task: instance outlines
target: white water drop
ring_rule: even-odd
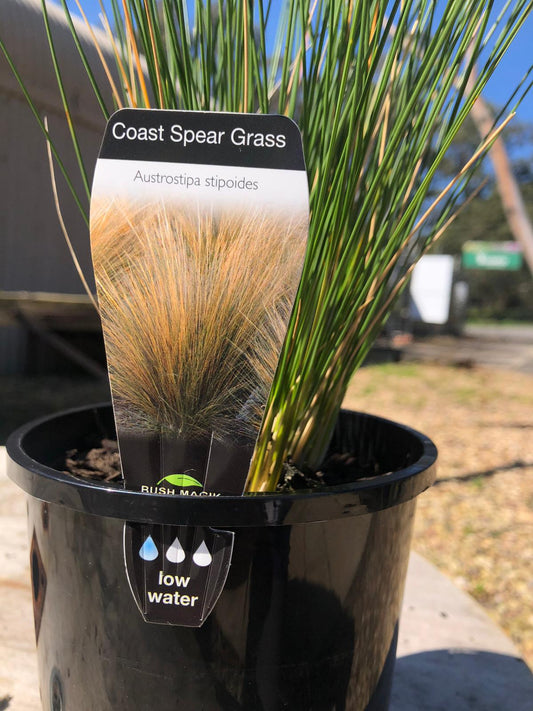
[[[203,541],[196,551],[193,556],[193,560],[196,565],[200,567],[206,567],[210,565],[212,561],[212,557],[205,543]]]
[[[178,564],[184,561],[186,555],[184,550],[177,537],[168,549],[166,555],[166,557],[169,562]]]
[[[159,554],[157,548],[153,539],[151,536],[148,536],[139,551],[139,556],[144,560],[148,561],[152,561],[156,559]]]

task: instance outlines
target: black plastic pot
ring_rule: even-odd
[[[296,711],[386,710],[392,681],[398,621],[409,550],[416,496],[434,482],[436,450],[431,441],[410,429],[376,417],[347,412],[341,413],[332,448],[337,451],[353,451],[362,459],[377,460],[388,473],[315,493],[209,498],[142,494],[76,479],[55,469],[69,448],[91,446],[97,438],[114,434],[111,407],[101,406],[62,413],[33,423],[15,432],[8,441],[9,476],[28,493],[35,620],[43,710],[49,711]],[[200,629],[145,623],[130,592],[124,565],[122,542],[124,522],[207,526],[235,531],[233,557],[226,585],[211,614]]]

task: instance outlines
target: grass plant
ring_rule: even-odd
[[[415,263],[452,221],[473,171],[506,122],[500,122],[451,181],[443,185],[437,170],[455,136],[533,7],[533,0],[508,0],[503,7],[492,0],[392,0],[386,3],[375,0],[289,0],[279,3],[256,0],[109,0],[101,14],[116,61],[110,67],[102,55],[115,105],[107,106],[87,59],[65,0],[60,0],[105,118],[117,107],[133,106],[284,114],[296,119],[302,131],[310,189],[310,242],[298,295],[265,413],[250,472],[248,490],[274,490],[286,460],[302,468],[317,469],[324,455],[349,381],[363,361],[392,308]],[[43,15],[60,88],[63,82],[44,0]],[[74,124],[70,121],[74,151],[80,156]],[[516,85],[515,98],[518,102],[527,79]],[[55,150],[59,165],[72,189],[70,178]],[[65,111],[70,120],[68,99],[62,91]],[[88,196],[74,195],[81,207]],[[475,81],[468,81],[475,67]],[[87,174],[80,157],[80,171]],[[83,0],[75,0],[82,11]]]
[[[279,356],[299,278],[305,245],[306,225],[279,217],[226,215],[207,215],[168,205],[137,206],[103,199],[101,205],[93,204],[91,227],[93,258],[118,427],[160,433],[190,440],[241,437],[255,441]]]

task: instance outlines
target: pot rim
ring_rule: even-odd
[[[28,494],[45,502],[62,505],[84,513],[142,523],[175,524],[233,528],[318,522],[348,516],[369,514],[412,500],[435,482],[437,450],[435,444],[425,435],[407,426],[378,416],[346,410],[340,412],[346,417],[364,418],[418,443],[421,455],[409,465],[392,472],[356,480],[350,483],[327,487],[319,490],[304,490],[282,493],[249,493],[243,496],[194,496],[150,494],[129,490],[75,477],[52,468],[31,457],[26,450],[25,441],[37,428],[52,425],[54,421],[84,415],[93,411],[96,419],[98,412],[112,407],[108,402],[73,408],[33,420],[14,431],[7,440],[6,449],[8,454],[7,471],[9,477]]]

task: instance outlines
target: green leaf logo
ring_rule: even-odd
[[[185,474],[173,474],[165,477],[160,480],[157,485],[159,485],[163,482],[167,482],[174,486],[189,487],[191,486],[203,488],[203,484],[193,477],[189,475]]]

